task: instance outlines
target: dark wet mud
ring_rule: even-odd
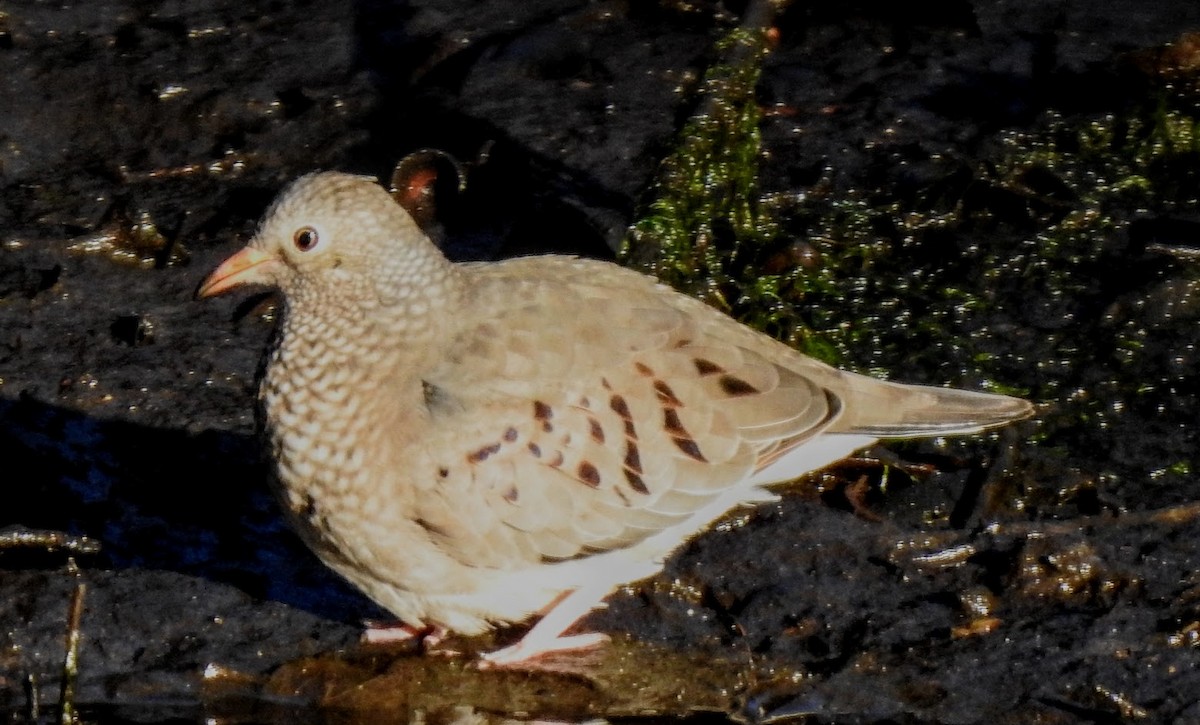
[[[253,438],[254,374],[274,318],[270,299],[191,300],[197,281],[240,244],[279,187],[302,172],[325,167],[388,177],[399,158],[419,149],[440,148],[465,163],[467,191],[440,199],[431,229],[459,259],[559,250],[609,257],[654,197],[658,170],[703,99],[703,80],[744,8],[735,4],[384,2],[355,3],[10,3],[0,6],[0,619],[0,711],[10,723],[57,719],[65,681],[83,721],[325,722],[648,719],[721,722],[908,723],[1200,722],[1200,384],[1200,40],[1200,7],[1192,3],[945,3],[934,9],[869,2],[819,6],[794,3],[780,14],[753,93],[761,113],[757,206],[770,217],[752,246],[717,224],[714,265],[680,269],[678,281],[743,318],[845,366],[902,380],[991,388],[1039,401],[1039,417],[984,437],[890,445],[795,485],[780,503],[736,513],[680,550],[660,576],[618,592],[586,622],[614,639],[592,662],[545,674],[480,672],[459,659],[358,646],[360,621],[384,614],[322,567],[281,522]],[[83,584],[77,669],[64,677],[70,603]]]

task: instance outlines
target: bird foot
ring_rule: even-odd
[[[483,655],[479,663],[480,668],[502,668],[548,670],[564,670],[552,655],[564,652],[594,649],[610,639],[602,633],[587,633],[565,636],[563,634],[589,612],[603,605],[603,599],[613,587],[607,581],[598,581],[589,585],[565,592],[547,606],[541,619],[514,645]],[[577,666],[580,657],[575,656],[571,658]]]
[[[561,658],[554,656],[567,652],[579,655],[598,648],[609,641],[609,637],[602,633],[588,633],[566,636],[558,636],[545,641],[540,637],[531,637],[532,631],[514,645],[481,655],[479,663],[480,669],[557,669]]]
[[[440,626],[428,626],[416,627],[402,623],[385,623],[368,621],[360,642],[365,645],[383,645],[416,642],[423,651],[430,654],[447,655],[457,655],[457,651],[438,649],[448,635],[448,630]]]

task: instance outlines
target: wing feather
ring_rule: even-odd
[[[437,540],[457,560],[501,566],[564,559],[635,546],[677,526],[702,527],[724,507],[767,498],[761,486],[829,463],[832,454],[869,444],[875,435],[989,424],[1013,412],[1009,404],[997,404],[980,415],[965,411],[954,424],[942,425],[935,407],[950,399],[966,409],[1000,396],[949,396],[845,373],[818,363],[638,274],[580,260],[539,258],[475,268],[473,309],[480,317],[462,328],[426,381],[453,401],[430,410],[427,469],[447,472],[427,495],[443,501],[425,506],[421,515],[432,531],[453,532]],[[823,433],[846,433],[829,445],[820,445]],[[847,398],[865,404],[849,416]],[[522,271],[530,263],[540,266],[536,276]]]

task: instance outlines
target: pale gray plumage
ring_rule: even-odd
[[[266,431],[284,502],[299,532],[324,561],[409,625],[431,624],[468,634],[527,618],[572,592],[523,642],[493,659],[503,662],[595,640],[557,636],[615,587],[654,574],[669,553],[734,505],[772,499],[765,486],[824,466],[879,438],[971,433],[1029,415],[1029,403],[1006,396],[884,382],[828,367],[636,272],[603,262],[548,255],[472,265],[450,263],[383,189],[365,177],[323,172],[296,180],[272,207],[252,242],[213,273],[199,291],[205,297],[248,282],[281,288],[287,307],[260,392]]]

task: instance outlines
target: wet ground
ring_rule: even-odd
[[[10,721],[48,720],[59,703],[72,597],[83,584],[74,701],[88,721],[226,718],[229,722],[640,718],[841,723],[1200,721],[1200,554],[1196,349],[1200,336],[1200,106],[1189,30],[1200,30],[1200,7],[1192,3],[950,2],[933,10],[886,3],[796,4],[777,18],[778,39],[758,83],[763,149],[759,188],[778,216],[779,235],[731,279],[779,277],[770,294],[718,290],[747,320],[768,307],[775,327],[804,324],[840,364],[904,380],[1002,388],[1041,402],[1039,419],[982,438],[897,445],[801,485],[780,504],[740,513],[681,550],[661,576],[618,593],[588,621],[615,641],[594,667],[559,675],[479,673],[458,661],[359,648],[359,620],[383,615],[310,556],[277,517],[252,440],[254,372],[273,320],[263,299],[191,300],[197,281],[243,240],[277,189],[306,170],[334,168],[387,176],[398,159],[419,148],[440,148],[471,164],[468,192],[440,206],[437,232],[456,256],[477,259],[546,249],[609,256],[649,197],[659,162],[675,149],[717,42],[736,24],[740,6],[604,3],[381,2],[245,5],[233,2],[0,5],[0,686],[0,709]],[[29,542],[26,529],[66,532],[101,544],[99,553],[59,540]]]

